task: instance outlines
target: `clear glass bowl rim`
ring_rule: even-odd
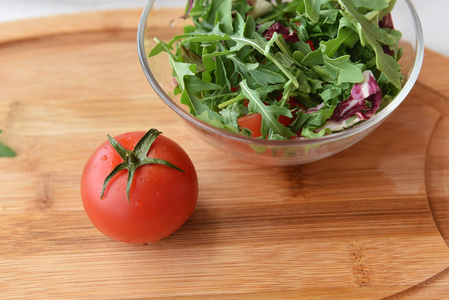
[[[168,96],[159,84],[152,72],[147,60],[148,55],[145,49],[145,32],[147,19],[150,11],[153,5],[156,0],[149,0],[146,5],[141,15],[137,32],[137,48],[140,62],[147,79],[155,91],[164,102],[174,111],[185,120],[199,128],[211,134],[235,140],[244,143],[269,147],[282,147],[307,146],[331,142],[345,139],[369,129],[374,128],[387,118],[404,100],[414,86],[420,72],[422,66],[424,54],[424,46],[422,26],[419,17],[415,8],[410,0],[404,0],[409,8],[413,18],[416,35],[416,39],[415,60],[409,78],[396,98],[381,111],[371,118],[354,127],[326,136],[311,139],[271,140],[259,139],[245,136],[233,133],[220,129],[201,121],[183,109]]]

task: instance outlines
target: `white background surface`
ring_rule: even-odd
[[[0,22],[4,22],[36,17],[47,16],[85,11],[90,11],[104,9],[141,8],[146,4],[147,0],[0,0]],[[449,57],[449,0],[412,0],[421,20],[424,33],[425,46]],[[184,3],[188,0],[167,0],[167,2],[173,2]]]

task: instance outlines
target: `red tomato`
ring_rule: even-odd
[[[193,212],[197,202],[198,190],[198,184],[197,175],[193,164],[184,150],[176,143],[167,137],[159,135],[151,145],[148,152],[143,151],[143,157],[164,159],[183,171],[181,171],[169,166],[153,163],[140,166],[135,171],[127,199],[127,188],[128,170],[121,170],[112,177],[105,188],[103,198],[101,198],[102,190],[105,179],[116,166],[124,162],[122,158],[109,142],[104,143],[96,149],[88,160],[83,170],[81,182],[81,196],[86,213],[93,224],[100,232],[113,239],[124,242],[133,243],[141,243],[154,242],[168,236],[180,227]],[[127,150],[132,150],[146,132],[130,132],[118,136],[114,139]]]
[[[255,114],[251,114],[238,118],[237,121],[239,126],[250,130],[253,137],[258,137],[262,136],[261,129],[262,117],[260,113],[253,113]]]
[[[310,47],[312,51],[315,51],[316,49],[314,46],[313,42],[310,40],[306,41],[306,42]]]
[[[288,126],[292,124],[295,119],[294,117],[290,118],[286,116],[282,115],[280,115],[278,121],[283,125],[287,127]]]
[[[296,118],[295,116],[294,116],[290,118],[286,116],[282,115],[280,115],[278,121],[283,125],[287,127],[288,126],[292,124]],[[288,103],[290,108],[292,108],[300,106],[300,104],[296,102],[296,101],[295,97],[290,97],[288,101],[286,102]]]

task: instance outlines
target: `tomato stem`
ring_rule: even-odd
[[[165,160],[157,158],[148,157],[148,153],[152,145],[158,136],[162,133],[156,129],[150,129],[137,143],[132,151],[125,148],[113,138],[109,135],[107,135],[109,141],[111,145],[124,161],[117,165],[108,175],[105,179],[102,190],[101,197],[99,198],[103,199],[107,185],[112,178],[118,173],[123,170],[128,170],[127,189],[126,188],[128,202],[131,202],[130,197],[130,191],[135,171],[141,166],[149,164],[158,164],[173,168],[184,173],[184,171],[171,163]]]
[[[138,159],[134,154],[132,151],[127,151],[126,156],[126,160],[125,160],[128,164],[133,165],[137,163],[138,163],[139,160]]]

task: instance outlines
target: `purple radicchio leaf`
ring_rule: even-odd
[[[389,13],[383,17],[379,23],[379,27],[382,28],[387,28],[394,29],[393,19],[392,18],[391,13]]]
[[[382,18],[382,19],[378,24],[380,28],[385,28],[394,29],[393,19],[392,18],[391,13],[389,13]],[[385,53],[392,56],[394,55],[394,51],[391,50],[389,46],[385,45],[382,45],[384,52]]]
[[[275,32],[283,36],[284,40],[287,42],[296,42],[300,41],[298,35],[294,32],[290,32],[288,28],[281,24],[277,22],[276,22],[272,25],[265,31],[264,36],[267,40],[271,40],[272,37]]]
[[[382,48],[385,54],[387,54],[391,56],[394,56],[394,51],[390,49],[390,47],[386,45],[382,45]]]
[[[360,83],[356,83],[351,90],[351,94],[349,98],[338,104],[331,118],[332,121],[339,122],[346,120],[356,115],[361,120],[366,120],[375,115],[380,106],[382,99],[382,93],[378,84],[372,72],[368,70],[363,72],[364,80]],[[371,107],[367,107],[367,101],[371,103]]]
[[[182,16],[180,17],[184,19],[188,18],[189,15],[191,10],[192,10],[194,2],[194,0],[188,0],[188,7],[186,13]]]
[[[323,102],[321,103],[315,107],[311,108],[309,108],[306,112],[307,114],[311,114],[316,112],[320,110],[323,106],[324,108],[325,103]]]

